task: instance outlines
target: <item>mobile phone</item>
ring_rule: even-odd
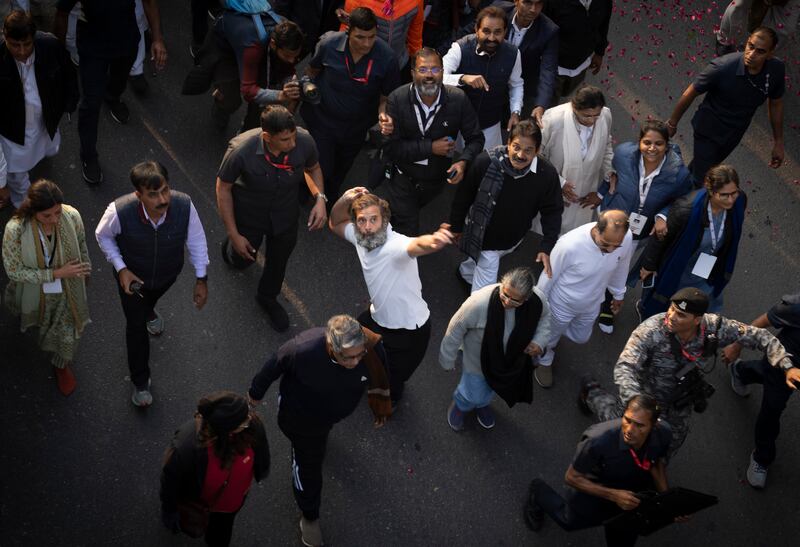
[[[457,171],[455,170],[451,171],[453,172],[448,172],[447,177],[450,181],[451,180],[457,175]]]
[[[655,280],[656,274],[654,273],[642,281],[642,288],[649,289],[654,287]]]

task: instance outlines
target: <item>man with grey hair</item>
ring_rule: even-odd
[[[495,426],[495,419],[489,405],[496,392],[511,407],[517,402],[532,402],[532,358],[541,355],[550,337],[550,312],[546,297],[535,285],[535,276],[529,268],[516,268],[505,274],[500,283],[488,285],[472,293],[451,319],[440,347],[440,364],[446,370],[454,370],[460,347],[463,351],[462,374],[447,413],[448,424],[455,432],[463,429],[464,413],[476,410],[478,423],[487,430]]]
[[[322,534],[319,522],[322,480],[322,467],[328,435],[333,425],[351,414],[355,409],[364,392],[368,391],[369,404],[375,417],[374,426],[380,428],[391,414],[385,353],[380,336],[361,326],[352,316],[336,315],[329,320],[326,327],[312,328],[301,333],[283,345],[267,361],[253,379],[248,394],[251,404],[258,404],[271,384],[281,376],[277,418],[278,426],[292,444],[292,469],[294,496],[302,514],[300,525],[303,543],[307,545],[323,545]]]
[[[611,311],[616,315],[621,309],[626,288],[625,284],[633,250],[632,238],[627,214],[619,210],[609,210],[601,212],[597,221],[580,226],[563,235],[555,245],[550,257],[552,275],[541,274],[537,286],[547,297],[551,308],[551,337],[535,371],[536,382],[547,389],[553,385],[552,367],[555,348],[563,334],[577,344],[585,344],[589,339],[607,289],[612,295]]]

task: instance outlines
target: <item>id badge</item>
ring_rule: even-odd
[[[57,294],[63,292],[62,288],[61,279],[57,279],[51,282],[44,283],[42,287],[45,294]]]
[[[648,217],[632,212],[629,216],[629,223],[632,234],[636,235],[640,235],[644,228],[647,223]]]
[[[697,261],[691,273],[704,279],[708,279],[718,257],[704,253],[700,253]]]

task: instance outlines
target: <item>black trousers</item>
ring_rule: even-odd
[[[401,173],[395,173],[393,178],[388,183],[388,200],[391,211],[391,222],[393,230],[406,236],[413,237],[420,235],[420,225],[419,218],[420,210],[439,195],[444,187],[444,181],[416,181]]]
[[[233,524],[238,511],[233,513],[211,512],[209,514],[208,526],[204,537],[206,545],[210,547],[228,547],[231,541]]]
[[[317,146],[320,166],[323,173],[325,192],[329,199],[328,206],[329,211],[340,196],[340,189],[358,154],[364,144],[365,132],[357,135],[349,135],[345,136],[333,134],[323,130],[319,130],[309,125],[309,130],[313,137]]]
[[[219,9],[219,0],[190,0],[191,6],[192,28],[192,40],[194,44],[202,44],[208,31],[208,11],[212,9]]]
[[[124,292],[117,278],[117,286],[126,320],[126,344],[130,377],[133,384],[140,390],[146,389],[150,378],[149,359],[150,352],[149,337],[146,327],[146,322],[152,315],[157,302],[175,282],[175,277],[162,287],[154,288],[142,287],[141,291],[142,297],[135,294],[130,296]]]
[[[755,427],[755,447],[754,460],[763,466],[768,467],[776,458],[776,441],[780,432],[780,418],[793,391],[785,384],[785,374],[781,369],[771,366],[765,357],[760,360],[741,362],[738,368],[740,376],[744,383],[749,384],[758,383],[763,385],[763,391],[761,405]]]
[[[320,512],[322,481],[322,467],[324,459],[327,441],[331,426],[323,426],[298,417],[281,409],[278,414],[278,426],[291,443],[292,447],[292,479],[294,496],[297,504],[306,519],[313,521],[319,518]]]
[[[400,401],[404,392],[405,382],[408,381],[423,359],[429,343],[431,332],[430,319],[421,326],[414,330],[402,329],[389,329],[381,326],[375,322],[368,309],[357,318],[361,324],[371,330],[381,335],[388,362],[390,390],[390,397],[393,402]]]
[[[702,187],[705,175],[710,168],[723,162],[739,144],[744,135],[744,131],[719,127],[716,134],[712,137],[707,136],[694,131],[693,158],[688,167],[693,177],[695,189]]]
[[[589,68],[575,76],[558,75],[557,74],[553,100],[552,104],[555,106],[565,101],[584,81]]]
[[[127,56],[112,58],[97,57],[81,49],[79,71],[81,83],[81,100],[78,111],[78,130],[80,142],[80,154],[83,161],[88,161],[96,158],[98,154],[96,148],[98,133],[99,114],[104,99],[111,102],[117,102],[125,89],[129,73],[137,54],[136,47]]]
[[[610,502],[607,510],[593,511],[591,517],[578,513],[570,506],[566,500],[542,480],[537,479],[532,482],[532,487],[536,502],[540,509],[547,514],[564,530],[571,531],[604,525],[604,521],[623,511]],[[631,532],[613,527],[604,526],[606,542],[609,547],[629,547],[635,545],[638,536],[635,532]]]
[[[272,234],[271,230],[267,230],[245,226],[237,226],[239,233],[247,239],[253,248],[259,249],[263,240],[265,243],[265,260],[263,272],[259,282],[257,294],[260,299],[275,299],[280,292],[285,275],[287,264],[297,241],[297,225],[277,235]],[[255,263],[246,260],[233,251],[232,247],[228,243],[228,253],[232,266],[238,269],[244,269]]]

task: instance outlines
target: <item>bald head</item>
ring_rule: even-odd
[[[629,227],[628,215],[623,210],[608,210],[600,213],[598,218],[597,227],[600,234],[611,236],[612,233],[617,233],[621,232],[621,238],[623,238]]]

